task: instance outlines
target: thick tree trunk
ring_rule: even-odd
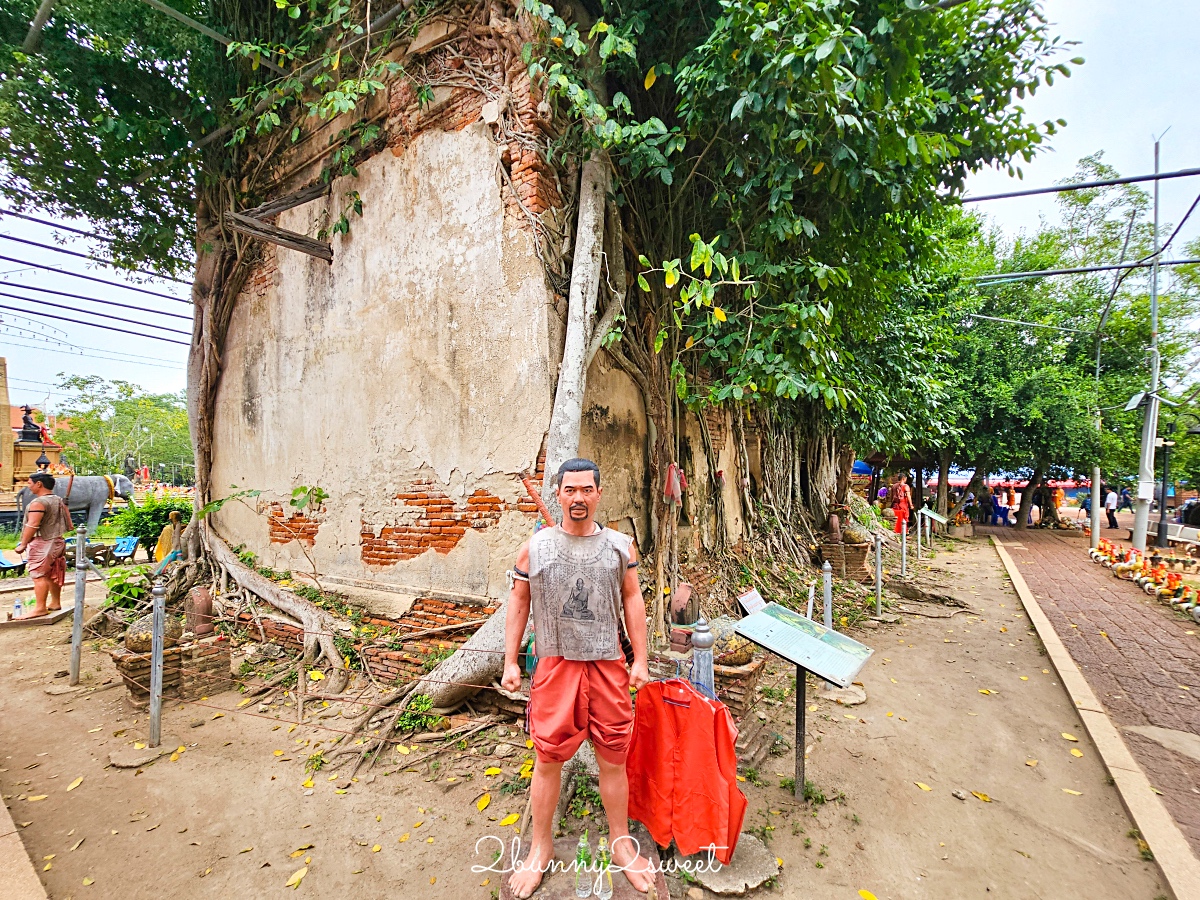
[[[565,342],[547,440],[545,471],[542,493],[543,499],[554,514],[560,514],[554,494],[554,475],[563,462],[577,455],[580,436],[589,349],[600,281],[605,232],[604,225],[607,195],[610,182],[610,170],[607,158],[595,153],[582,167],[578,219],[573,258]]]
[[[1016,517],[1015,529],[1024,530],[1032,507],[1034,492],[1042,476],[1042,467],[1039,463],[1034,468],[1025,490],[1022,491],[1021,499]]]
[[[948,508],[949,487],[950,469],[953,458],[950,450],[942,450],[939,455],[939,471],[936,508],[940,515],[947,516]]]

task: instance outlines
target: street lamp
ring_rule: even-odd
[[[1200,435],[1200,416],[1186,412],[1179,415],[1166,426],[1166,437],[1160,441],[1163,449],[1163,476],[1160,500],[1160,517],[1156,540],[1156,546],[1160,548],[1169,548],[1169,539],[1167,521],[1167,503],[1169,476],[1169,461],[1170,449],[1175,445],[1175,441],[1171,439],[1179,422],[1184,419],[1193,419],[1196,423],[1189,427],[1186,433],[1190,435]]]

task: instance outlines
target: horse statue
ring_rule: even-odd
[[[67,500],[68,506],[75,518],[76,513],[85,512],[89,535],[94,533],[104,509],[114,498],[119,497],[134,505],[134,484],[129,478],[121,474],[88,476],[55,476],[54,494]],[[29,502],[33,499],[33,494],[26,485],[17,492],[17,506],[22,518]]]

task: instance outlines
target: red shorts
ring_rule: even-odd
[[[632,736],[633,720],[632,702],[629,692],[629,675],[623,660],[578,661],[555,657],[538,659],[530,693],[529,712],[530,732],[539,761],[560,763],[568,761],[586,738],[590,738],[598,756],[614,765],[624,764]]]

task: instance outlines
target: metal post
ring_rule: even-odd
[[[691,644],[693,648],[692,670],[690,681],[704,692],[708,697],[716,698],[714,664],[712,648],[716,640],[705,618],[701,615],[695,624],[691,637]]]
[[[876,618],[882,618],[882,540],[881,535],[875,534],[875,581],[876,603]]]
[[[822,567],[823,583],[824,614],[823,621],[826,628],[832,630],[832,567],[827,560]]]
[[[902,526],[902,538],[901,542],[902,560],[902,565],[901,576],[906,578],[907,574],[907,521]]]
[[[923,522],[921,512],[921,510],[917,510],[916,515],[916,521],[917,527],[916,531],[917,545],[916,543],[917,558],[919,561],[922,557],[922,534]]]
[[[1151,271],[1150,301],[1151,329],[1149,353],[1151,374],[1150,389],[1146,396],[1138,479],[1139,484],[1132,541],[1133,547],[1143,553],[1146,549],[1146,541],[1155,473],[1154,469],[1155,441],[1157,430],[1160,367],[1158,351],[1158,276],[1159,254],[1159,181],[1155,180],[1154,194],[1153,263]],[[1159,141],[1156,140],[1154,153],[1155,161],[1155,175],[1159,170]]]
[[[794,796],[799,797],[803,795],[805,780],[806,703],[806,680],[807,672],[802,666],[796,666],[796,698]]]
[[[1091,501],[1090,519],[1091,523],[1091,536],[1090,543],[1091,549],[1098,549],[1100,538],[1100,507],[1102,503],[1100,482],[1101,478],[1101,471],[1099,465],[1093,467],[1092,474]]]
[[[807,617],[812,621],[814,604],[816,582],[815,581],[810,584],[807,607]]]
[[[76,557],[74,615],[72,626],[72,643],[69,670],[69,684],[73,686],[78,684],[80,679],[82,638],[83,634],[84,602],[88,569],[86,553],[87,524],[80,524],[76,531]]]
[[[150,709],[149,746],[155,748],[159,746],[161,739],[161,718],[165,615],[165,599],[166,591],[164,581],[159,577],[152,590],[153,605],[152,656],[150,694]]]
[[[1168,514],[1167,509],[1169,469],[1169,460],[1170,450],[1174,443],[1172,439],[1175,429],[1175,422],[1171,422],[1166,427],[1166,435],[1163,442],[1163,469],[1159,523],[1157,533],[1156,546],[1160,548],[1169,548]]]

